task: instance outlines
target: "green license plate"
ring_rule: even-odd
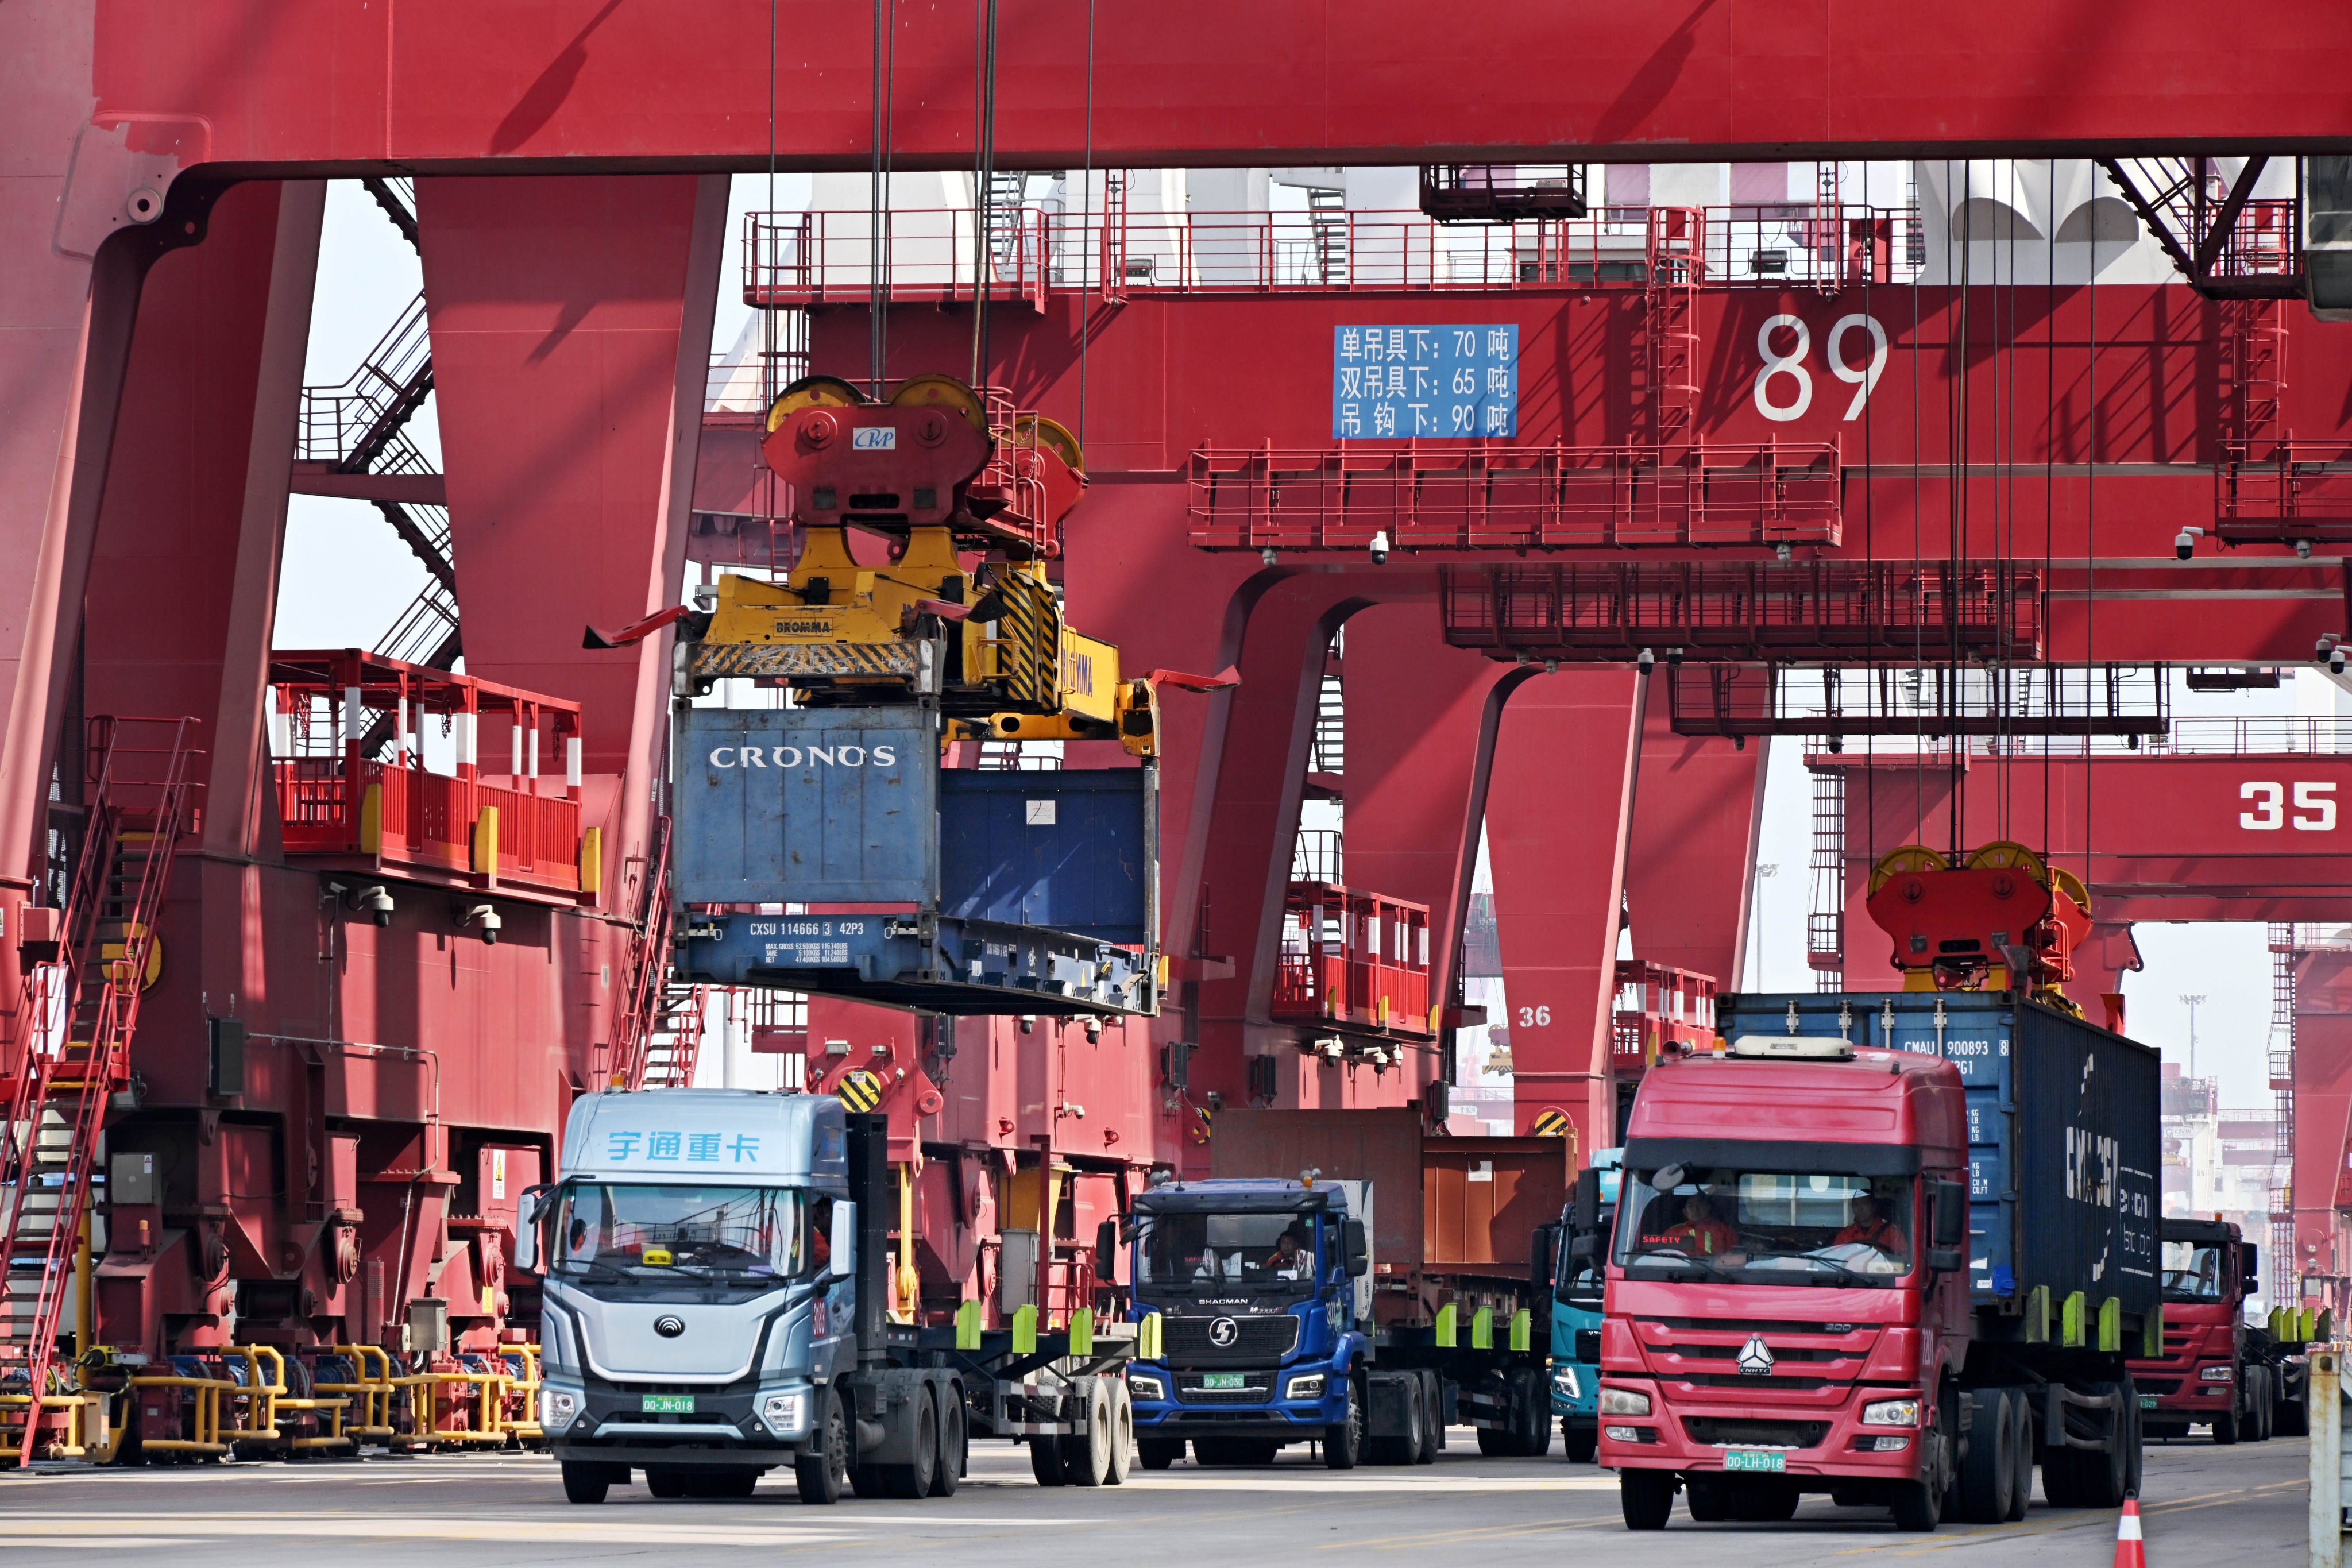
[[[1733,1449],[1726,1451],[1724,1464],[1726,1471],[1767,1472],[1781,1472],[1785,1470],[1785,1455],[1773,1451],[1752,1451]]]
[[[1239,1391],[1245,1387],[1244,1373],[1208,1373],[1203,1375],[1201,1385],[1203,1390]]]
[[[2144,1410],[2153,1410],[2158,1408],[2158,1395],[2143,1394],[2139,1396],[2140,1408]]]
[[[695,1396],[676,1394],[646,1394],[641,1396],[641,1412],[647,1414],[693,1414],[695,1410]]]

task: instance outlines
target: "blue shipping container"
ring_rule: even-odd
[[[932,714],[910,708],[690,710],[679,714],[676,740],[674,879],[679,901],[696,904],[871,902],[931,905],[938,889],[937,741]]]
[[[2155,1310],[2158,1300],[2157,1226],[2160,1209],[2159,1058],[2158,1051],[2052,1008],[1997,993],[1756,994],[1718,997],[1717,1029],[1725,1037],[1795,1034],[1942,1056],[1958,1068],[1965,1089],[1969,1125],[1971,1201],[1970,1274],[1978,1305],[2015,1310],[2035,1288],[2046,1288],[2052,1309],[2078,1290],[2092,1307],[2116,1299],[2127,1322]]]
[[[1143,768],[1039,771],[943,771],[940,777],[941,914],[1063,930],[1118,943],[1143,944],[1150,941],[1156,901],[1156,798],[1154,769]]]

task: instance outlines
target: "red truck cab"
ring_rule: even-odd
[[[2150,1436],[2183,1436],[2192,1425],[2207,1425],[2216,1444],[2267,1436],[2273,1392],[2268,1365],[2247,1355],[2250,1331],[2242,1320],[2246,1293],[2260,1287],[2257,1248],[2242,1241],[2239,1227],[2217,1217],[2211,1221],[2168,1217],[2160,1222],[2164,1355],[2158,1359],[2135,1359],[2130,1365],[2142,1402],[2144,1427]]]
[[[1620,1473],[1629,1526],[1658,1529],[1685,1488],[1694,1518],[1789,1519],[1803,1492],[1829,1491],[1842,1503],[1890,1505],[1907,1528],[1933,1529],[1958,1461],[1959,1378],[1971,1340],[1971,1310],[1965,1248],[1969,1142],[1962,1079],[1950,1061],[1906,1050],[1839,1049],[1839,1040],[1739,1041],[1727,1054],[1666,1058],[1647,1075],[1630,1121],[1614,1249],[1607,1268],[1598,1459]]]

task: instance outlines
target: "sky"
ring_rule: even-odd
[[[2264,927],[2143,925],[2135,930],[2146,968],[2125,981],[2130,1032],[2175,1061],[2189,1062],[2189,1010],[2180,997],[2196,994],[2197,1072],[2219,1079],[2223,1105],[2266,1107],[2271,968]],[[290,501],[276,637],[279,648],[372,646],[412,601],[426,581],[424,567],[365,502],[295,495]],[[330,183],[306,375],[311,384],[335,384],[348,377],[422,289],[422,268],[415,253],[356,181]],[[1771,752],[1759,856],[1759,875],[1749,984],[1765,990],[1811,990],[1803,948],[1810,892],[1811,791],[1800,744],[1783,742]],[[809,176],[778,176],[748,175],[734,181],[714,326],[714,352],[732,344],[751,314],[738,287],[744,213],[806,205]],[[2344,697],[2307,669],[2282,691],[2215,695],[2175,691],[2175,714],[2336,711]],[[428,399],[408,431],[429,459],[440,457],[434,405]]]

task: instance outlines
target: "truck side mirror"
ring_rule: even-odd
[[[829,1239],[831,1273],[835,1279],[854,1279],[856,1274],[858,1226],[856,1204],[844,1200],[836,1200],[833,1207]]]
[[[1536,1226],[1530,1238],[1529,1276],[1530,1283],[1538,1289],[1548,1288],[1554,1279],[1556,1256],[1563,1229],[1558,1222]]]
[[[551,1187],[542,1184],[527,1189],[519,1195],[512,1264],[525,1271],[538,1272],[541,1267],[539,1254],[540,1228]]]
[[[1599,1230],[1601,1198],[1601,1173],[1597,1167],[1587,1167],[1578,1174],[1572,1204],[1572,1229],[1579,1234]]]
[[[2262,1288],[2259,1248],[2255,1243],[2241,1243],[2241,1293],[2258,1293]]]
[[[1370,1265],[1368,1242],[1363,1223],[1360,1219],[1349,1218],[1343,1222],[1342,1231],[1344,1260],[1348,1276],[1352,1279],[1361,1278],[1368,1273]]]
[[[1933,1245],[1938,1247],[1965,1248],[1969,1239],[1969,1188],[1965,1184],[1955,1181],[1937,1181],[1933,1187],[1935,1206]]]
[[[1118,1219],[1105,1218],[1098,1226],[1096,1237],[1094,1274],[1097,1284],[1108,1285],[1115,1281],[1119,1245],[1120,1230]]]

